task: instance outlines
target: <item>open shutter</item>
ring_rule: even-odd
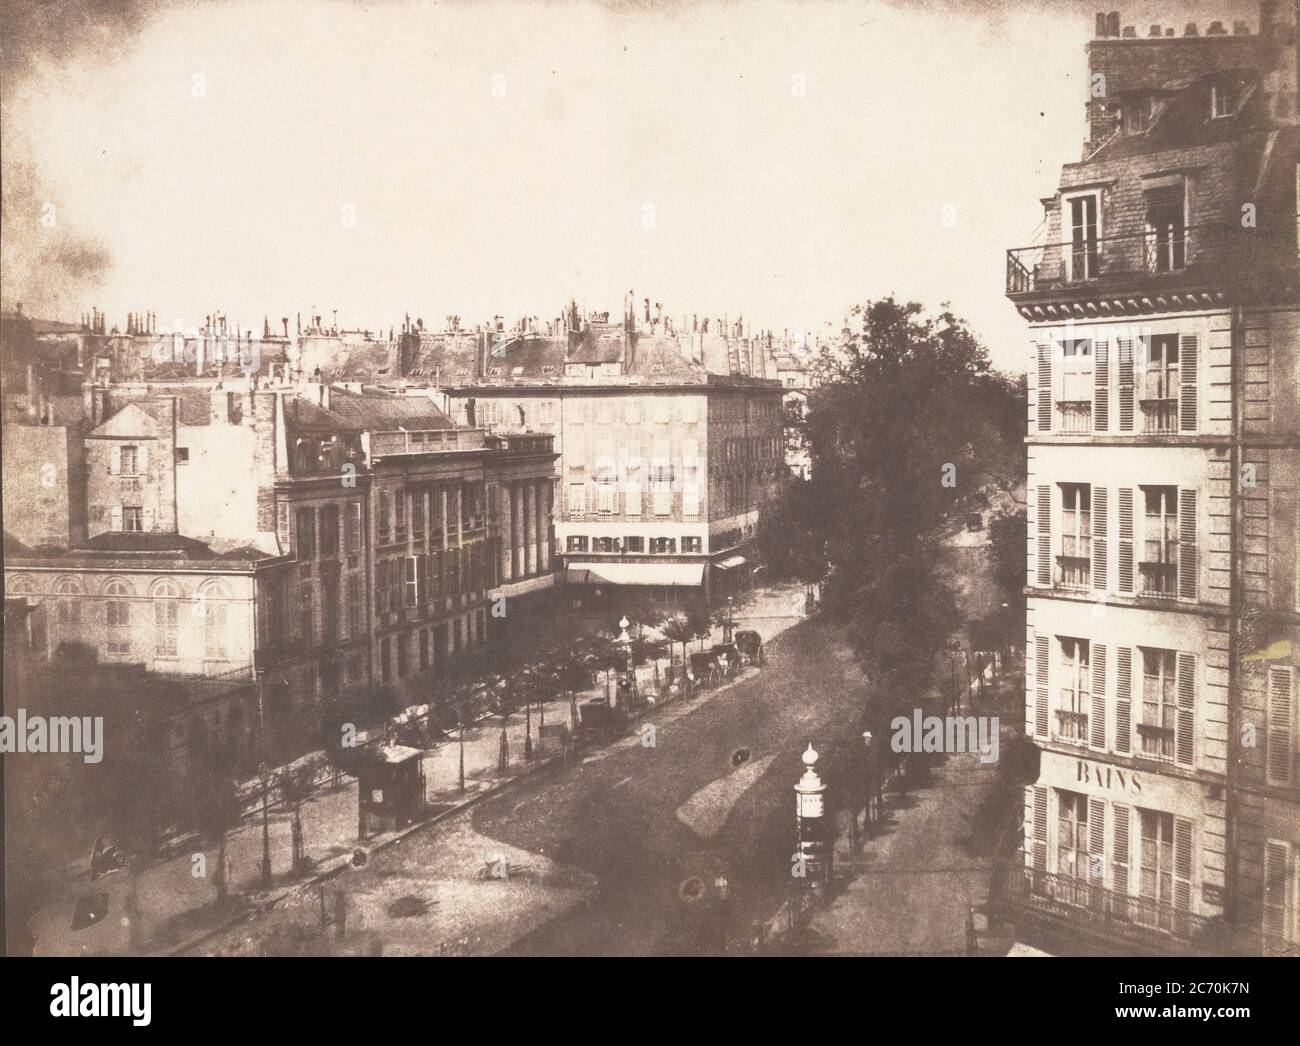
[[[1173,887],[1173,900],[1176,913],[1186,913],[1191,911],[1192,889],[1192,866],[1193,840],[1192,823],[1188,818],[1176,817],[1174,822]],[[1175,922],[1175,932],[1185,937],[1188,929],[1186,916],[1176,915]]]
[[[1045,636],[1035,636],[1035,696],[1034,733],[1036,737],[1048,737],[1049,711],[1049,639]]]
[[[1118,492],[1118,572],[1117,587],[1121,593],[1132,594],[1134,590],[1134,531],[1133,508],[1134,491],[1130,488],[1120,488]]]
[[[1100,909],[1104,904],[1105,840],[1105,801],[1098,798],[1090,798],[1088,802],[1089,810],[1089,842],[1090,858],[1087,874],[1090,890],[1090,903],[1093,908]]]
[[[1091,680],[1090,743],[1092,748],[1104,751],[1106,747],[1107,666],[1108,647],[1104,644],[1093,643],[1091,653]]]
[[[1179,407],[1179,426],[1181,432],[1195,432],[1198,427],[1198,356],[1199,344],[1197,335],[1183,335],[1180,340],[1179,374],[1180,378]]]
[[[1182,487],[1179,491],[1179,512],[1178,585],[1179,598],[1194,601],[1197,597],[1197,568],[1198,564],[1197,547],[1197,490]]]
[[[1289,846],[1285,843],[1269,839],[1264,848],[1263,920],[1262,924],[1265,954],[1278,951],[1286,946],[1287,920],[1287,894],[1291,885],[1289,871]]]
[[[1118,647],[1117,652],[1115,734],[1114,748],[1117,753],[1128,754],[1131,750],[1132,727],[1131,716],[1132,666],[1132,647]]]
[[[1040,343],[1037,347],[1037,428],[1038,433],[1047,433],[1051,432],[1052,414],[1052,357],[1053,345]]]
[[[293,551],[292,544],[292,517],[288,503],[282,501],[277,503],[277,515],[276,519],[277,533],[281,554],[291,555]]]
[[[1092,562],[1091,573],[1093,590],[1104,591],[1108,590],[1108,490],[1103,487],[1092,487]]]
[[[1052,582],[1051,543],[1050,535],[1051,517],[1051,485],[1038,485],[1037,500],[1037,571],[1036,582],[1039,587],[1050,587]]]
[[[137,450],[137,459],[136,470],[138,475],[143,476],[148,476],[148,465],[149,449],[147,445],[141,445]]]
[[[1118,353],[1118,391],[1119,431],[1124,432],[1133,432],[1135,400],[1133,343],[1132,339],[1119,339],[1117,343]]]
[[[111,530],[115,532],[121,532],[123,528],[123,514],[121,506],[112,506],[110,511],[111,521]]]
[[[1127,895],[1129,887],[1130,843],[1130,807],[1125,804],[1116,803],[1111,805],[1113,813],[1112,836],[1112,890],[1118,894]]]
[[[155,527],[155,512],[153,508],[145,507],[142,512],[142,528],[143,532],[150,533],[154,531]]]
[[[1032,804],[1032,867],[1036,880],[1039,875],[1045,876],[1047,869],[1047,790],[1045,786],[1031,786]],[[1035,888],[1040,887],[1036,881]]]
[[[110,474],[115,475],[120,474],[121,466],[121,447],[118,445],[113,445],[110,450]]]
[[[1093,427],[1094,432],[1104,433],[1109,430],[1109,382],[1110,378],[1109,357],[1109,342],[1099,341],[1094,344],[1094,391],[1092,411]]]
[[[1290,667],[1274,666],[1268,671],[1268,709],[1266,751],[1266,776],[1269,783],[1289,784],[1293,777],[1293,740],[1294,674]]]
[[[1196,684],[1196,660],[1193,654],[1180,652],[1177,656],[1177,708],[1175,758],[1179,765],[1191,767],[1195,764],[1195,706]]]

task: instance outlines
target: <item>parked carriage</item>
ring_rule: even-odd
[[[761,666],[764,662],[764,656],[762,640],[758,632],[751,630],[740,630],[735,633],[734,644],[747,663]]]

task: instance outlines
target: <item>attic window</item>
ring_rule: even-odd
[[[1153,95],[1146,94],[1127,97],[1122,104],[1123,129],[1126,135],[1141,134],[1150,128],[1155,108],[1155,100]]]
[[[522,374],[524,370],[524,366],[516,366],[512,368],[512,376],[518,376]]]
[[[1212,112],[1212,118],[1218,119],[1231,116],[1236,113],[1239,102],[1239,92],[1233,84],[1217,83],[1211,86]]]
[[[497,367],[492,367],[489,372],[491,376],[500,376],[501,372],[501,368]]]

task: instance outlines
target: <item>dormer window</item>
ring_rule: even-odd
[[[1212,110],[1211,114],[1214,119],[1229,117],[1236,113],[1239,102],[1239,92],[1235,85],[1224,83],[1217,83],[1212,85],[1211,90]]]
[[[1147,94],[1130,96],[1125,99],[1122,105],[1123,130],[1126,135],[1133,135],[1145,132],[1151,125],[1155,109],[1155,99],[1153,95]]]

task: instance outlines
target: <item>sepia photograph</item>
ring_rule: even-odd
[[[854,959],[887,995],[945,976],[967,1000],[1014,982],[1059,1020],[1063,978],[1080,1027],[1293,1016],[1294,983],[1272,959],[1300,958],[1300,155],[1295,0],[1142,0],[1115,12],[1076,0],[1,0],[0,5],[0,430],[3,446],[3,949],[29,971],[33,1014],[167,1028],[194,982],[171,958],[264,959],[288,975],[321,958],[427,960],[312,965],[321,1030],[329,992],[421,993],[431,960],[466,958]],[[234,992],[256,966],[217,961],[207,975]],[[1056,957],[1053,964],[943,967],[959,958]],[[557,985],[561,1013],[597,988]],[[799,970],[756,966],[785,994]]]

